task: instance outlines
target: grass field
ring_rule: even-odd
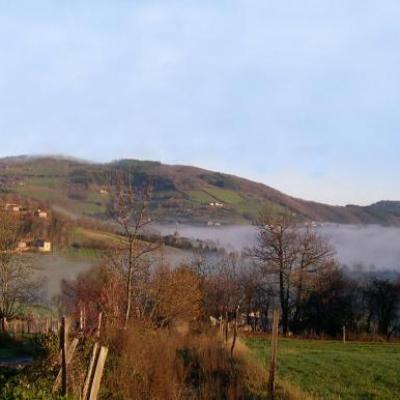
[[[81,242],[92,240],[100,242],[106,245],[112,245],[116,246],[120,245],[125,242],[124,238],[115,234],[103,231],[96,230],[78,227],[71,230],[71,236],[74,241]]]
[[[215,198],[210,195],[207,193],[201,190],[196,190],[198,191],[187,191],[186,194],[190,196],[192,200],[197,201],[197,202],[207,204],[215,201]]]
[[[344,345],[340,342],[330,341],[319,341],[288,339],[282,339],[279,343],[278,368],[278,376],[280,380],[289,382],[305,393],[312,395],[317,399],[329,400],[333,399],[350,400],[389,400],[400,399],[400,344],[394,344],[348,343]],[[250,338],[245,342],[260,362],[265,363],[269,358],[269,340]]]
[[[206,188],[208,189],[204,189],[204,192],[225,203],[231,204],[235,204],[239,203],[243,201],[243,198],[236,192],[231,190],[218,188]]]

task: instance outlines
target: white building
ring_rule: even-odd
[[[39,209],[38,208],[35,214],[40,218],[47,219],[48,215],[48,213],[46,211]]]
[[[50,252],[52,247],[50,241],[42,240],[37,240],[35,243],[35,248],[40,252]]]
[[[28,242],[26,240],[22,240],[20,241],[19,241],[17,246],[17,250],[22,251],[30,250],[29,249]]]

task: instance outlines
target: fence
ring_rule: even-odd
[[[33,318],[21,320],[17,319],[10,321],[3,321],[4,330],[8,333],[15,335],[34,334],[39,334],[58,333],[60,325],[60,320],[53,318]]]

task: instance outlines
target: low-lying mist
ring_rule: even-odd
[[[400,272],[400,228],[371,225],[351,225],[323,224],[317,228],[318,232],[330,242],[336,248],[338,261],[342,264],[352,267],[361,264],[368,268],[375,267],[380,270],[396,270]],[[174,233],[177,228],[180,236],[196,239],[206,240],[210,240],[229,250],[240,251],[255,244],[257,232],[253,226],[234,226],[206,227],[187,225],[160,225],[155,228],[163,235]]]

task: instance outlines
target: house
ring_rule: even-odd
[[[43,252],[50,252],[52,247],[51,248],[51,243],[52,242],[40,239],[38,240],[36,240],[34,246],[38,251]]]
[[[48,215],[49,214],[45,211],[43,209],[42,211],[39,207],[34,214],[40,218],[47,219]]]
[[[7,210],[15,212],[19,212],[23,211],[23,207],[15,203],[6,203],[5,208]]]
[[[217,207],[220,208],[224,206],[224,204],[219,202],[212,202],[208,204],[210,205],[209,206],[213,207]]]
[[[24,240],[20,240],[17,245],[17,250],[21,251],[25,251],[29,250],[29,246],[28,241]]]

